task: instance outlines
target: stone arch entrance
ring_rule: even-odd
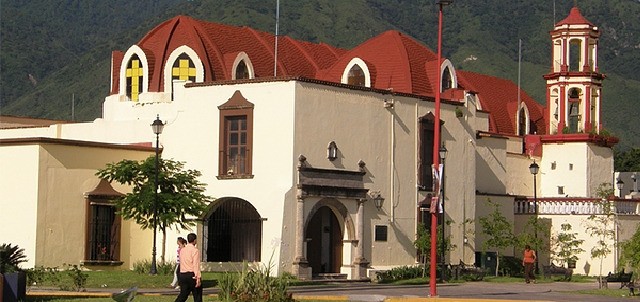
[[[307,242],[307,259],[313,275],[317,275],[323,273],[340,273],[343,262],[344,239],[353,238],[353,226],[348,211],[344,205],[335,199],[324,199],[317,203],[310,212],[306,219],[305,238]]]
[[[240,262],[244,261],[255,262],[261,261],[262,225],[263,220],[253,205],[247,201],[239,198],[223,198],[217,200],[208,210],[206,215],[203,220],[203,260],[207,262]]]

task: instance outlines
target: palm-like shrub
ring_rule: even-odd
[[[271,264],[262,267],[252,268],[244,261],[242,271],[238,273],[226,273],[220,281],[219,286],[220,287],[219,300],[227,302],[290,302],[294,301],[290,293],[286,292],[291,276],[285,275],[278,277],[271,277]]]
[[[16,245],[15,247],[10,244],[2,244],[0,247],[0,273],[4,274],[5,273],[15,272],[20,270],[19,264],[27,261],[24,253],[24,249],[20,248]]]

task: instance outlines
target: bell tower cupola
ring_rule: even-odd
[[[598,41],[600,34],[599,29],[581,15],[578,7],[573,7],[568,17],[556,24],[550,33],[552,42],[552,59],[550,72],[544,76],[546,82],[547,134],[562,134],[600,132],[601,126],[601,84],[605,76],[599,72],[598,63]]]

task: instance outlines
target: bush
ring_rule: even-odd
[[[71,289],[77,291],[84,291],[88,278],[88,274],[82,271],[81,266],[77,265],[70,265],[66,264],[66,274],[72,281],[72,285]]]
[[[226,273],[219,282],[220,293],[219,294],[219,300],[227,302],[267,302],[293,302],[291,294],[287,293],[287,287],[291,280],[290,275],[283,274],[281,277],[274,278],[270,277],[271,267],[267,266],[256,269],[251,269],[245,261],[242,271],[238,273]]]
[[[423,270],[423,266],[399,266],[401,267],[396,267],[390,270],[385,271],[378,273],[376,277],[378,282],[382,283],[386,283],[400,280],[413,279],[422,277]]]
[[[157,261],[156,265],[157,273],[161,275],[172,275],[174,272],[176,264],[172,262],[162,261]],[[144,260],[133,263],[133,271],[134,271],[140,274],[148,274],[151,268],[151,260]]]
[[[17,245],[13,246],[10,244],[2,244],[0,247],[0,273],[5,274],[3,273],[20,271],[19,264],[27,261],[24,253],[24,249],[19,248]]]
[[[60,290],[69,291],[81,291],[85,290],[87,280],[89,275],[82,270],[82,266],[65,264],[63,272],[57,267],[48,267],[38,266],[26,271],[27,277],[27,284],[30,286],[47,283],[57,286]]]

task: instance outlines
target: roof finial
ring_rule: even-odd
[[[574,7],[575,7],[579,6],[577,4],[577,0],[574,0]]]

